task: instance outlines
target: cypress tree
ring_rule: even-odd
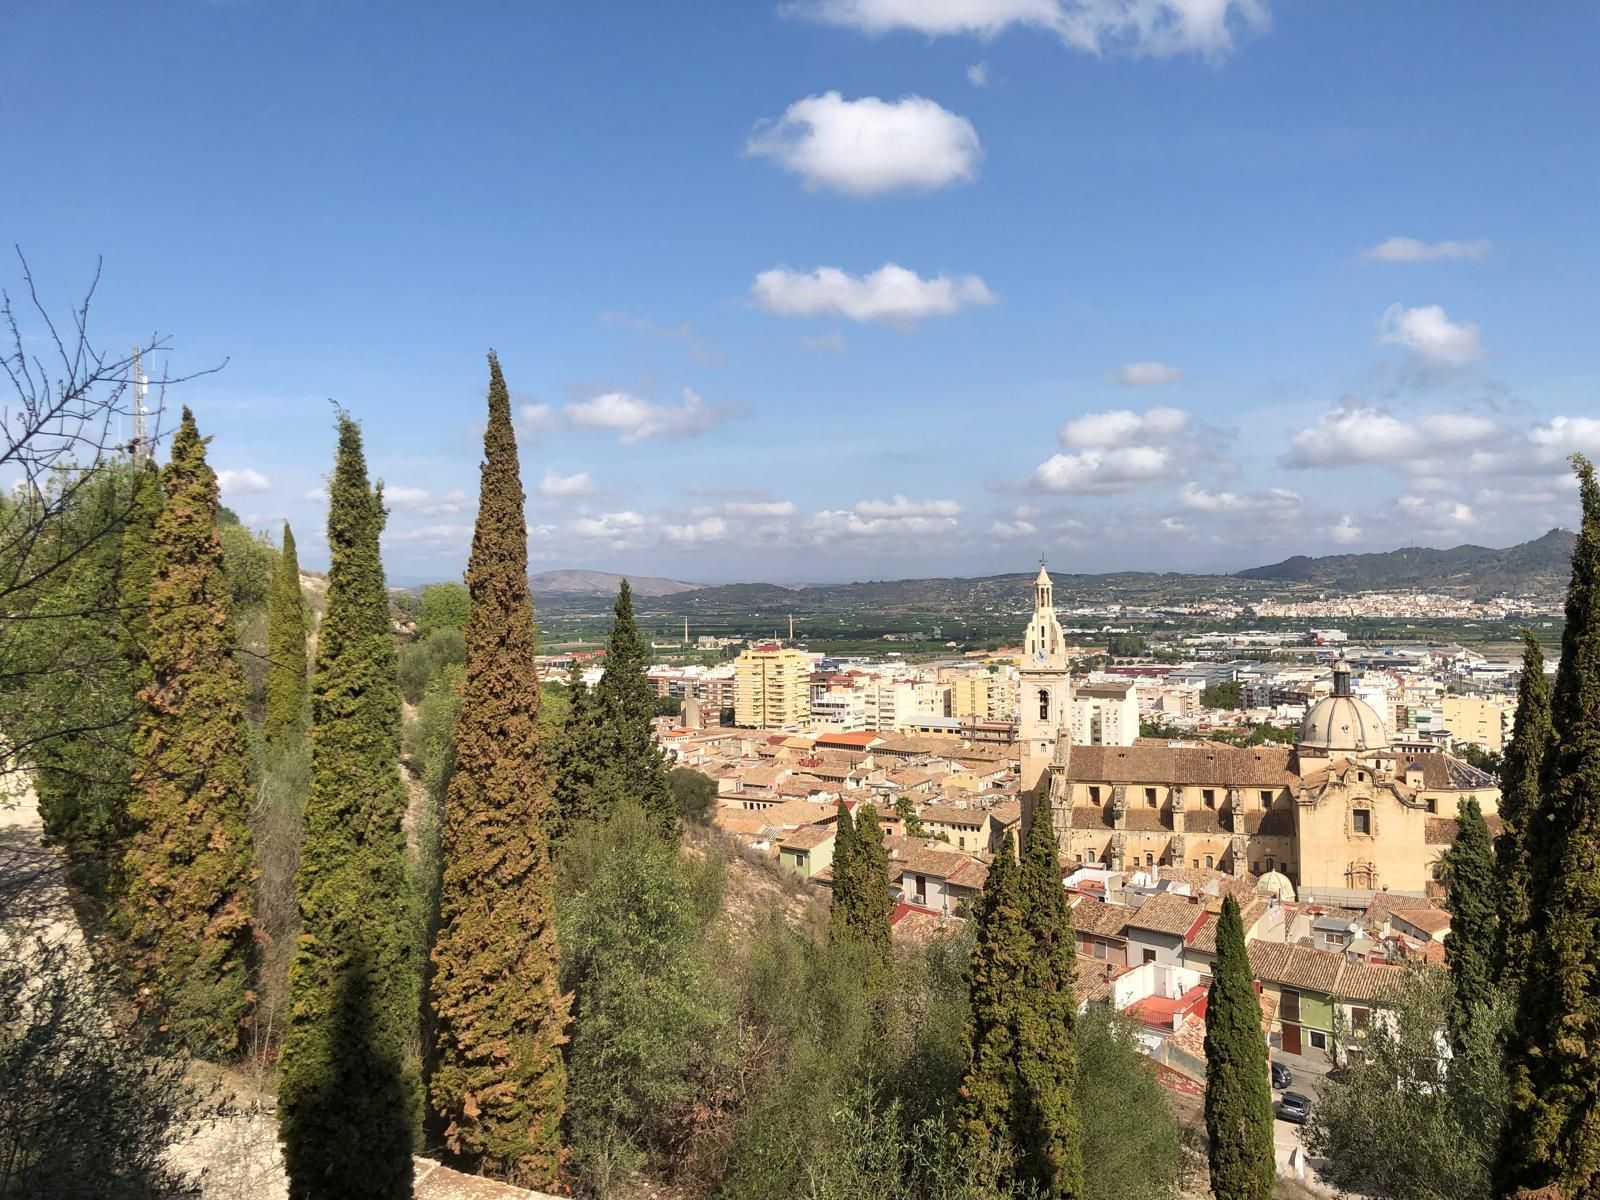
[[[1262,1013],[1252,979],[1241,916],[1234,897],[1225,897],[1217,929],[1217,957],[1208,994],[1205,1043],[1206,1069],[1205,1117],[1211,1190],[1217,1200],[1268,1200],[1272,1193],[1275,1171],[1272,1106],[1266,1042],[1261,1027]]]
[[[841,799],[837,806],[836,835],[831,864],[832,885],[830,903],[830,937],[835,940],[853,936],[857,922],[856,913],[859,907],[858,866],[858,836],[850,812]]]
[[[1532,860],[1542,852],[1535,838],[1541,824],[1540,771],[1552,737],[1549,687],[1541,647],[1532,630],[1525,628],[1522,673],[1512,737],[1505,751],[1501,772],[1502,794],[1498,809],[1503,828],[1495,846],[1500,902],[1496,962],[1497,979],[1513,999],[1518,994],[1529,967],[1533,937],[1533,913],[1530,872]]]
[[[671,793],[664,756],[654,737],[655,696],[646,674],[651,652],[634,619],[631,586],[625,578],[620,585],[606,651],[604,673],[595,691],[603,733],[604,772],[601,796],[609,803],[626,796],[640,805],[663,837],[676,838],[679,827],[676,806]]]
[[[575,657],[569,666],[568,679],[569,707],[564,717],[552,765],[552,797],[549,815],[552,841],[558,842],[578,825],[599,815],[598,781],[601,773],[600,729],[595,699],[583,680],[581,667]]]
[[[133,964],[150,982],[165,1021],[183,1041],[201,1051],[225,1055],[236,1049],[252,1003],[247,988],[252,942],[252,848],[248,819],[252,798],[250,737],[244,713],[246,683],[236,652],[229,583],[224,573],[222,544],[217,525],[218,484],[191,412],[185,407],[162,480],[166,500],[153,526],[146,651],[149,676],[141,694],[143,710],[134,742],[136,758],[129,812],[132,831],[124,864],[123,915]]]
[[[862,806],[854,837],[854,924],[857,935],[879,961],[887,965],[892,958],[891,931],[892,896],[890,891],[889,861],[875,807],[869,804]]]
[[[1077,1106],[1076,1005],[1074,986],[1076,947],[1069,901],[1063,886],[1049,798],[1041,794],[1035,805],[1020,864],[1020,895],[1028,952],[1020,985],[1017,1048],[1018,1072],[1022,1088],[1016,1139],[1023,1152],[1019,1174],[1045,1197],[1078,1197],[1084,1194],[1082,1128]]]
[[[550,1190],[558,1184],[566,1079],[561,1051],[570,1000],[558,986],[554,894],[546,827],[548,796],[537,723],[540,694],[533,609],[527,573],[527,526],[509,395],[497,360],[491,352],[487,426],[476,529],[466,578],[472,601],[465,629],[468,660],[454,736],[456,763],[444,807],[440,925],[432,953],[431,1002],[437,1021],[437,1061],[429,1091],[451,1152],[470,1166],[526,1187]]]
[[[309,696],[307,666],[307,633],[306,612],[301,590],[295,541],[290,525],[284,521],[281,552],[271,580],[268,601],[268,662],[263,728],[263,736],[268,744],[281,744],[302,734],[308,721]]]
[[[1443,856],[1451,925],[1443,946],[1452,982],[1448,1018],[1451,1036],[1457,1048],[1463,1048],[1473,1015],[1492,1000],[1491,968],[1496,934],[1496,887],[1492,840],[1476,798],[1465,798],[1458,803],[1458,837]]]
[[[124,656],[141,678],[141,687],[148,682],[149,663],[148,658],[150,590],[156,569],[154,534],[156,522],[164,506],[165,496],[160,469],[148,458],[137,470],[120,548],[119,599]]]
[[[1012,837],[1008,831],[974,911],[975,940],[967,976],[969,1011],[963,1034],[967,1068],[957,1097],[955,1142],[966,1173],[981,1197],[1008,1195],[1014,1182],[1018,1151],[1015,1136],[1021,1087],[1017,1064],[1017,1029],[1019,997],[1029,952],[1022,911],[1021,879]]]
[[[1530,893],[1536,920],[1530,969],[1521,992],[1508,1058],[1510,1097],[1498,1175],[1503,1194],[1555,1186],[1565,1197],[1588,1197],[1600,1190],[1600,1105],[1600,979],[1593,966],[1600,958],[1600,793],[1600,491],[1591,462],[1575,454],[1583,513],[1567,597],[1561,656],[1551,702],[1554,737],[1541,766],[1540,819],[1531,840]]]
[[[380,489],[370,487],[359,427],[343,411],[338,416],[339,451],[329,487],[328,538],[331,561],[325,616],[319,633],[312,697],[311,763],[300,864],[295,882],[302,924],[290,973],[290,1012],[281,1054],[278,1115],[292,1200],[411,1196],[413,1135],[420,1113],[415,1064],[406,1053],[417,1032],[419,991],[402,819],[407,803],[398,772],[400,716],[396,663],[379,541],[385,516]]]

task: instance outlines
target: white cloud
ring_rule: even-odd
[[[784,168],[803,177],[809,189],[827,188],[858,196],[869,196],[900,188],[933,189],[975,178],[983,150],[971,122],[918,95],[891,102],[873,96],[847,101],[836,90],[795,101],[778,120],[760,122],[745,146],[747,154],[769,158]]]
[[[567,527],[571,534],[581,539],[606,543],[612,548],[624,548],[641,544],[650,524],[645,516],[635,511],[626,510],[576,518]]]
[[[1023,520],[1018,520],[1013,522],[1005,522],[997,521],[992,524],[989,531],[990,535],[1004,539],[1014,539],[1034,535],[1037,531],[1037,527],[1030,522]]]
[[[431,498],[430,492],[425,489],[406,486],[385,484],[383,488],[383,497],[387,506],[403,508],[419,507],[426,504]]]
[[[1155,407],[1140,413],[1129,410],[1109,410],[1085,414],[1066,422],[1057,433],[1061,446],[1069,448],[1114,447],[1171,440],[1185,432],[1189,424],[1188,414],[1181,410],[1167,407]]]
[[[669,524],[661,526],[661,534],[670,542],[683,545],[695,545],[725,540],[729,534],[729,524],[721,517],[711,516],[689,524]]]
[[[855,28],[872,35],[905,29],[930,36],[967,35],[991,38],[1016,25],[1052,32],[1073,49],[1097,55],[1112,52],[1161,57],[1192,53],[1216,61],[1233,50],[1237,34],[1262,29],[1268,24],[1267,0],[787,0],[779,10],[827,23]]]
[[[961,513],[963,507],[955,500],[935,499],[914,501],[897,493],[891,500],[863,500],[854,506],[853,511],[863,517],[876,518],[938,517],[943,518],[955,517]]]
[[[1040,516],[1043,511],[1038,506],[1026,504],[1020,504],[1013,511],[1013,516],[1020,521],[1030,521]]]
[[[1408,494],[1399,496],[1396,500],[1396,506],[1403,515],[1426,531],[1450,530],[1475,524],[1477,519],[1471,507],[1463,502],[1447,500],[1439,501]]]
[[[588,472],[579,472],[569,475],[562,475],[552,470],[546,470],[538,488],[541,495],[552,498],[563,498],[591,496],[597,492]]]
[[[527,433],[535,436],[548,430],[555,424],[556,414],[553,406],[540,402],[529,402],[521,405],[518,410],[518,426]]]
[[[958,527],[955,518],[925,516],[868,518],[855,511],[823,511],[815,514],[808,520],[808,528],[814,542],[819,542],[842,537],[859,538],[880,538],[938,534],[951,532]]]
[[[1388,263],[1411,263],[1440,260],[1480,260],[1487,256],[1491,243],[1486,239],[1467,241],[1445,241],[1430,243],[1407,237],[1392,237],[1363,251],[1362,257],[1368,261]]]
[[[906,328],[927,317],[952,315],[967,306],[993,304],[996,298],[981,278],[971,274],[955,278],[942,275],[924,280],[912,271],[890,263],[864,276],[854,276],[836,267],[822,267],[810,272],[798,272],[781,266],[758,273],[751,290],[753,300],[764,312],[785,316],[842,316],[856,322],[882,322]]]
[[[239,469],[225,469],[217,472],[218,483],[222,492],[235,495],[263,493],[269,490],[271,486],[269,478],[249,467]]]
[[[990,81],[990,72],[987,62],[980,62],[966,67],[966,76],[972,87],[981,88],[987,87]]]
[[[843,337],[836,333],[810,337],[804,337],[800,339],[801,346],[808,351],[815,353],[844,354],[846,347]]]
[[[723,505],[723,512],[729,516],[751,518],[769,518],[793,516],[796,512],[796,506],[792,501],[781,500],[777,501],[739,501],[729,502]]]
[[[473,526],[459,523],[434,523],[406,529],[385,531],[384,538],[390,542],[422,545],[435,548],[448,549],[460,546],[472,539]]]
[[[1358,542],[1363,535],[1363,531],[1356,523],[1352,515],[1346,513],[1340,517],[1338,522],[1328,530],[1328,534],[1332,541],[1341,545],[1349,545]]]
[[[1486,353],[1481,341],[1481,332],[1477,324],[1452,322],[1440,306],[1432,305],[1409,308],[1394,303],[1383,314],[1378,327],[1382,344],[1404,347],[1428,364],[1443,366],[1462,366],[1485,357]]]
[[[1294,433],[1284,465],[1295,468],[1333,467],[1377,463],[1410,463],[1417,466],[1443,453],[1487,445],[1504,437],[1504,430],[1495,420],[1474,414],[1457,412],[1430,414],[1408,421],[1380,409],[1352,402],[1323,414],[1316,425]]]
[[[1535,426],[1530,432],[1529,439],[1550,457],[1563,460],[1571,453],[1582,453],[1593,456],[1600,455],[1600,419],[1589,417],[1572,417],[1558,416],[1543,424]]]
[[[419,512],[424,516],[453,515],[469,511],[472,505],[467,493],[458,488],[450,490],[440,501],[425,504],[420,507]]]
[[[1192,527],[1178,518],[1168,516],[1161,519],[1160,524],[1165,531],[1173,533],[1189,533]]]
[[[706,432],[720,424],[729,415],[706,406],[697,394],[685,387],[683,404],[677,407],[652,403],[622,392],[608,392],[585,401],[568,404],[564,410],[568,419],[574,426],[616,430],[622,443],[632,443],[656,437],[692,437]]]
[[[1125,364],[1114,373],[1115,381],[1125,386],[1145,386],[1177,383],[1183,376],[1180,368],[1156,361],[1138,361]]]
[[[1045,491],[1068,494],[1109,494],[1164,478],[1174,469],[1171,453],[1166,448],[1153,446],[1123,446],[1054,455],[1039,466],[1031,477],[1033,485]]]
[[[1240,494],[1229,491],[1211,491],[1191,481],[1181,489],[1178,498],[1181,505],[1192,510],[1216,514],[1233,514],[1256,513],[1279,515],[1287,515],[1301,508],[1301,497],[1294,491],[1276,488]]]
[[[303,499],[309,502],[326,504],[329,498],[327,490],[323,485],[307,490],[303,495]]]

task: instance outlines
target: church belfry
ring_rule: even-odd
[[[1034,788],[1056,755],[1058,740],[1065,746],[1069,738],[1071,689],[1065,638],[1055,612],[1052,581],[1042,564],[1034,588],[1035,609],[1025,635],[1022,661],[1020,665],[1021,691],[1019,739],[1021,743],[1021,782],[1024,790]]]

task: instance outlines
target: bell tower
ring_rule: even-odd
[[[1069,742],[1071,687],[1065,638],[1055,612],[1052,582],[1042,563],[1034,588],[1035,610],[1025,635],[1020,671],[1021,683],[1019,739],[1021,743],[1021,783],[1024,791],[1034,788],[1056,755],[1058,740],[1063,751]]]

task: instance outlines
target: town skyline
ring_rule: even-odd
[[[176,4],[141,13],[101,4],[87,22],[56,5],[16,13],[14,80],[52,119],[15,126],[17,159],[61,166],[5,200],[3,224],[54,305],[74,301],[104,255],[96,328],[131,345],[154,328],[173,335],[176,370],[228,366],[180,393],[213,435],[227,503],[254,528],[294,522],[308,567],[324,566],[321,454],[308,454],[303,431],[331,421],[329,395],[362,420],[393,511],[384,546],[395,578],[447,578],[465,561],[477,468],[476,365],[487,343],[499,349],[515,396],[535,567],[587,566],[692,579],[831,580],[997,572],[1043,553],[1065,570],[1231,570],[1287,556],[1424,544],[1505,546],[1575,522],[1565,455],[1600,448],[1582,320],[1598,285],[1570,268],[1595,250],[1574,146],[1597,97],[1577,32],[1594,14],[1417,8],[1366,15],[1253,3],[1163,4],[1153,25],[1050,20],[965,0],[939,25],[875,1],[751,6],[711,23],[632,4],[602,22],[580,12],[498,13],[493,27],[411,7],[376,37],[355,14],[310,5]],[[1474,65],[1491,52],[1504,87],[1484,90]],[[82,50],[65,64],[46,50],[71,38]]]

